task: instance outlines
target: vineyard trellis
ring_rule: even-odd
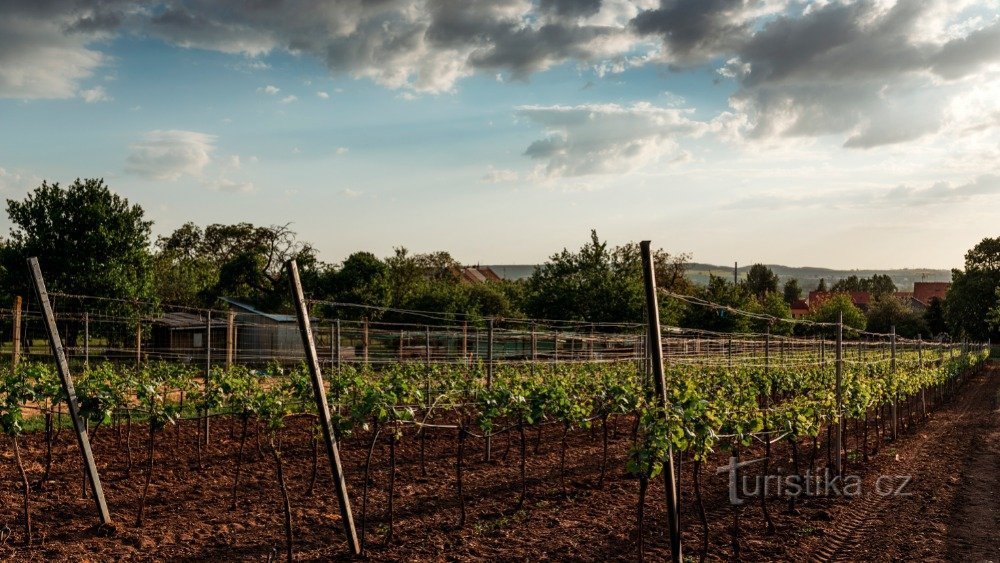
[[[870,421],[878,439],[894,439],[904,423],[910,429],[936,405],[946,400],[989,353],[988,345],[905,339],[827,324],[775,319],[660,291],[661,296],[732,314],[745,314],[765,323],[797,322],[814,330],[810,337],[760,333],[731,334],[662,326],[663,404],[655,397],[647,334],[642,325],[535,319],[478,319],[436,312],[381,309],[324,301],[309,301],[308,315],[323,377],[333,436],[366,435],[368,458],[360,507],[359,551],[365,549],[370,462],[377,443],[384,438],[389,444],[388,519],[385,541],[392,541],[396,446],[406,438],[424,440],[430,431],[455,435],[455,486],[459,526],[467,523],[462,477],[469,464],[469,440],[480,441],[486,459],[490,459],[490,438],[506,434],[518,440],[518,509],[529,499],[525,463],[529,433],[553,425],[560,430],[560,482],[564,490],[567,434],[599,424],[604,438],[599,485],[603,486],[608,462],[608,426],[615,418],[631,422],[633,439],[626,468],[646,483],[675,461],[690,460],[702,534],[700,556],[708,554],[708,526],[700,483],[702,464],[720,447],[736,457],[754,444],[789,444],[795,476],[815,470],[821,433],[826,429],[830,466],[841,472],[851,436],[843,433],[847,420],[855,423],[853,447],[867,461]],[[186,419],[198,420],[199,459],[209,417],[229,416],[241,422],[240,456],[250,423],[263,425],[284,493],[280,432],[288,416],[319,417],[305,353],[284,347],[240,346],[239,333],[298,331],[298,324],[234,317],[229,310],[210,310],[51,293],[53,318],[64,339],[69,366],[76,379],[80,412],[94,430],[147,424],[146,488],[155,479],[154,448],[164,429]],[[14,334],[1,348],[13,358],[0,375],[0,428],[16,443],[27,416],[44,416],[47,442],[67,409],[44,340],[44,317],[29,298],[22,306],[0,311],[4,334]],[[201,345],[167,346],[154,338],[166,318],[202,328]],[[284,494],[287,557],[292,553],[291,508]],[[732,550],[740,555],[740,512],[734,508]],[[27,479],[25,475],[25,542],[31,540]],[[232,507],[237,510],[240,463],[233,470]],[[638,501],[637,528],[642,529],[644,489]],[[788,499],[790,509],[807,499],[795,495]],[[135,523],[142,525],[144,505],[140,505]]]

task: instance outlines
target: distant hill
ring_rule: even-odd
[[[813,290],[818,284],[820,279],[824,279],[829,286],[839,280],[850,276],[867,277],[877,274],[889,275],[900,291],[911,291],[914,282],[920,281],[935,282],[951,282],[951,270],[923,268],[901,269],[841,270],[817,267],[792,267],[780,265],[767,265],[770,269],[776,273],[782,283],[791,278],[798,279],[804,290]],[[710,274],[732,279],[733,267],[700,263],[688,263],[687,274],[689,279],[698,284],[707,284]],[[489,267],[501,278],[511,280],[525,279],[531,276],[538,265],[490,265]],[[750,266],[739,266],[738,275],[741,279],[745,277]]]

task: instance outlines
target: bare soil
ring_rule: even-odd
[[[456,491],[456,430],[429,430],[426,454],[427,478],[420,475],[419,440],[409,428],[397,448],[394,538],[387,546],[388,444],[382,439],[374,453],[367,511],[367,558],[377,561],[528,560],[635,560],[638,481],[624,471],[633,421],[624,417],[613,423],[607,478],[600,489],[601,429],[572,431],[568,438],[564,492],[559,477],[561,427],[546,425],[536,454],[534,429],[528,432],[528,498],[522,510],[515,510],[519,492],[517,433],[493,437],[493,461],[485,463],[483,440],[467,439],[463,483],[468,517],[461,529]],[[134,425],[131,435],[132,471],[126,471],[127,441],[112,428],[101,428],[93,443],[115,525],[99,528],[93,501],[81,497],[82,468],[71,430],[63,429],[55,442],[52,480],[34,487],[30,503],[35,529],[32,546],[26,545],[22,522],[20,481],[9,440],[0,443],[0,528],[10,528],[10,537],[0,544],[0,557],[19,560],[265,560],[284,556],[282,504],[273,461],[262,438],[259,451],[253,425],[247,445],[237,509],[230,508],[240,421],[218,416],[212,419],[212,442],[202,451],[202,468],[197,467],[196,421],[186,421],[157,435],[155,465],[143,528],[134,526],[144,475],[146,426]],[[968,380],[955,398],[891,443],[869,436],[873,459],[865,465],[852,456],[845,470],[862,478],[864,495],[854,498],[808,497],[792,515],[781,497],[767,501],[778,532],[767,535],[759,502],[750,499],[740,509],[742,558],[746,560],[905,560],[1000,561],[1000,482],[1000,368],[994,366]],[[329,470],[321,456],[315,495],[306,495],[312,468],[311,421],[295,417],[281,434],[284,469],[291,496],[296,560],[348,559]],[[728,475],[714,471],[728,462],[728,452],[720,451],[702,470],[703,493],[710,521],[709,560],[732,559]],[[669,557],[662,479],[651,483],[646,505],[645,554],[650,561]],[[359,534],[361,521],[363,467],[371,436],[363,432],[340,443]],[[699,555],[701,531],[694,499],[692,462],[682,462],[682,523],[687,557]],[[43,474],[44,435],[36,432],[22,439],[21,453],[33,483]],[[879,476],[910,476],[905,496],[883,496],[873,493]],[[784,442],[775,444],[770,469],[788,473],[790,448]],[[763,456],[759,445],[742,455],[747,459]],[[823,440],[816,465],[827,462]],[[804,441],[798,447],[804,459],[810,443]],[[854,435],[849,433],[848,448],[855,449]]]

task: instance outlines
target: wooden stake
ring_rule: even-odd
[[[21,327],[22,305],[22,296],[15,296],[14,302],[13,317],[12,344],[12,367],[15,371],[20,360],[21,342]]]
[[[649,241],[642,241],[640,245],[643,263],[647,310],[649,354],[653,375],[653,380],[659,406],[665,410],[668,404],[663,362],[657,291]],[[682,552],[677,487],[672,451],[672,447],[668,447],[667,453],[663,460],[663,471],[668,512],[668,522],[672,563],[682,563]]]
[[[333,428],[319,361],[311,329],[309,317],[295,259],[286,262],[286,268],[289,274],[292,294],[295,305],[300,332],[312,383],[317,410],[320,420],[325,445],[333,476],[343,526],[350,550],[355,555],[360,555],[361,547],[357,537],[354,521],[336,438]]]
[[[55,359],[68,409],[76,434],[84,465],[84,469],[89,480],[101,523],[105,525],[111,524],[112,520],[106,503],[100,479],[91,448],[89,438],[79,413],[79,407],[63,344],[57,329],[54,316],[37,257],[31,257],[28,261],[34,286],[42,311],[42,315],[51,350]]]
[[[234,360],[236,339],[235,338],[235,311],[230,310],[227,315],[226,349],[226,366],[227,370],[232,367]]]

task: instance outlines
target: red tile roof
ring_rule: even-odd
[[[914,285],[913,297],[925,305],[929,305],[932,298],[944,300],[951,285],[949,282],[915,282]]]

